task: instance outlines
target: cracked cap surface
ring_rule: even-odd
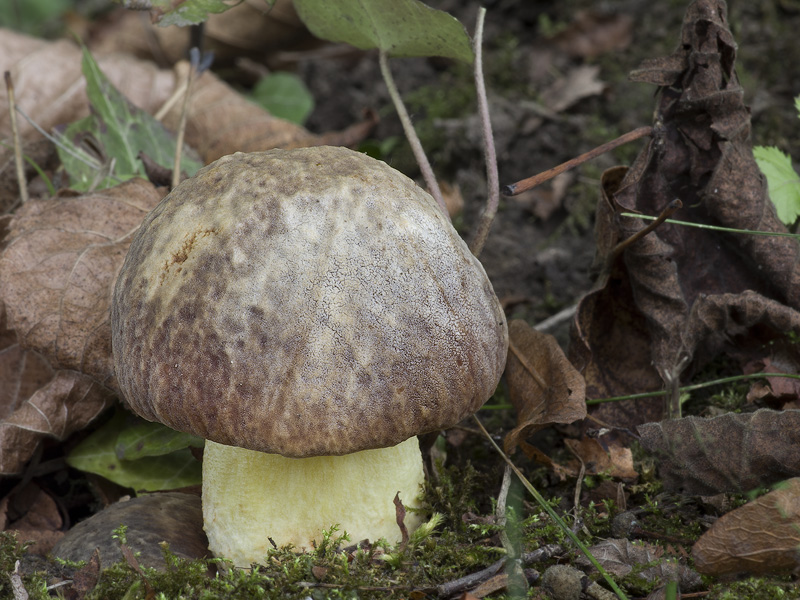
[[[507,347],[507,321],[484,270],[426,192],[387,164],[342,147],[320,147],[230,155],[217,160],[180,184],[145,219],[134,238],[116,284],[112,308],[112,340],[118,382],[130,407],[144,418],[224,444],[293,457],[345,454],[365,449],[392,446],[412,436],[450,426],[476,411],[495,390],[504,367]]]

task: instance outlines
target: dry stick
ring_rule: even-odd
[[[382,75],[404,130],[407,139],[419,166],[429,191],[436,201],[445,215],[449,215],[446,205],[430,164],[412,124],[411,120],[395,84],[388,65],[388,56],[382,48],[379,52],[379,62]]]
[[[479,571],[458,579],[438,585],[435,589],[437,596],[443,598],[454,596],[475,588],[482,583],[490,579],[501,571],[506,563],[506,559],[502,558],[483,570]],[[541,547],[534,551],[522,554],[521,559],[522,563],[526,565],[547,560],[554,556],[562,554],[564,551],[562,547],[554,544],[550,544]]]
[[[193,61],[187,77],[186,87],[177,134],[176,144],[174,158],[172,179],[171,186],[173,190],[179,184],[181,176],[181,157],[189,105],[192,89],[193,80],[197,70]]]
[[[678,199],[673,199],[665,208],[657,218],[646,227],[632,235],[616,245],[609,254],[605,266],[610,267],[611,263],[625,250],[633,244],[651,232],[678,210],[682,207],[682,202]]]
[[[20,137],[17,124],[14,88],[10,72],[5,70],[4,75],[7,92],[9,108],[9,115],[13,138],[14,152],[19,191],[20,200],[23,204],[27,202],[29,198],[22,154]]]
[[[636,129],[623,135],[616,139],[601,145],[588,152],[550,169],[531,177],[506,186],[502,189],[502,193],[507,196],[513,196],[533,188],[564,172],[620,146],[624,144],[652,134],[653,129],[650,125]]]
[[[475,59],[474,64],[474,75],[478,106],[478,111],[482,127],[487,177],[487,204],[478,224],[473,238],[470,244],[470,250],[475,257],[479,257],[487,238],[499,204],[499,182],[496,153],[494,142],[482,67],[482,46],[483,28],[486,9],[481,7],[478,13],[474,42]]]

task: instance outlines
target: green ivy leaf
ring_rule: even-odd
[[[162,424],[138,419],[132,424],[128,424],[119,434],[116,440],[115,453],[120,460],[136,460],[144,457],[161,456],[190,447],[203,447],[205,441],[198,436],[176,431]]]
[[[133,460],[120,459],[117,454],[118,441],[129,426],[130,414],[120,410],[107,422],[81,442],[67,457],[67,463],[74,468],[102,476],[122,486],[132,488],[137,491],[151,491],[177,488],[200,484],[202,468],[200,461],[196,460],[188,447],[159,456],[149,456]]]
[[[285,72],[275,72],[260,79],[253,89],[252,96],[255,101],[276,117],[290,121],[297,124],[302,125],[315,106],[313,97],[302,80],[294,74]]]
[[[378,48],[392,57],[440,56],[472,63],[474,56],[469,37],[460,22],[445,12],[433,9],[416,0],[295,0],[294,5],[301,19],[316,37],[337,42],[345,42],[362,49]]]
[[[770,198],[775,206],[780,220],[787,225],[793,225],[800,215],[800,178],[792,166],[790,157],[775,147],[768,147],[758,146],[753,148],[753,153],[759,167],[767,179]],[[800,110],[800,102],[797,109]]]
[[[134,106],[113,85],[102,72],[88,50],[83,48],[82,68],[87,84],[87,94],[92,110],[91,115],[68,126],[60,136],[59,156],[70,178],[71,188],[80,191],[107,188],[136,176],[146,177],[144,166],[137,156],[142,151],[162,167],[171,168],[174,159],[175,141],[173,135],[159,122],[146,112]],[[193,175],[203,164],[189,148],[185,146],[180,167],[189,175]]]

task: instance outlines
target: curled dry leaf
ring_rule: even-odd
[[[659,458],[659,473],[666,490],[701,495],[712,495],[724,492],[742,492],[800,475],[800,410],[776,411],[764,409],[748,414],[727,414],[711,419],[693,417],[641,425],[638,429],[643,447]]]
[[[513,452],[526,436],[555,423],[570,423],[583,419],[586,415],[583,378],[567,359],[554,337],[537,331],[521,320],[512,320],[509,324],[509,350],[506,373],[511,401],[517,412],[517,426],[505,436],[505,452]]]
[[[664,223],[617,256],[613,249],[604,256],[605,268],[597,289],[581,301],[574,338],[588,388],[602,396],[654,390],[680,380],[721,352],[742,352],[742,339],[757,347],[790,331],[800,332],[800,245],[795,238],[724,233]],[[735,71],[736,44],[727,26],[725,4],[717,0],[695,0],[687,11],[679,50],[669,57],[647,61],[630,77],[660,86],[652,139],[620,181],[607,182],[604,218],[598,220],[598,228],[612,229],[613,235],[598,232],[598,238],[626,239],[649,224],[640,219],[619,216],[623,211],[657,215],[677,197],[684,205],[674,218],[705,224],[770,232],[786,232],[767,194],[767,186],[751,153],[749,115]],[[618,426],[629,426],[659,417],[653,406],[631,415],[600,416]],[[611,348],[603,333],[618,341],[611,356],[602,356]],[[791,325],[786,329],[759,326],[779,322]],[[609,361],[621,365],[610,373],[603,369]],[[620,325],[630,336],[611,331]]]
[[[658,373],[653,367],[650,352],[650,338],[645,317],[638,307],[627,275],[623,258],[612,254],[620,239],[612,196],[627,172],[626,167],[616,167],[605,171],[601,181],[601,200],[598,204],[596,216],[596,233],[597,256],[593,269],[600,274],[594,286],[579,302],[571,334],[569,358],[586,380],[586,397],[592,399],[624,395],[633,392],[661,389],[663,384]],[[664,399],[653,397],[648,399],[605,403],[593,409],[593,414],[605,422],[620,426],[658,420],[663,411]]]
[[[21,472],[24,466],[30,459],[40,441],[46,437],[53,437],[60,440],[85,427],[108,406],[113,396],[112,391],[80,373],[62,370],[56,372],[51,380],[39,388],[12,413],[0,422],[0,475],[16,474]]]
[[[762,574],[788,572],[800,568],[800,478],[793,478],[775,490],[721,517],[694,545],[692,552],[697,570],[704,574],[716,576],[734,574]]]
[[[75,197],[30,201],[14,215],[8,234],[0,246],[0,296],[7,310],[9,327],[15,330],[23,347],[40,352],[54,368],[73,370],[90,376],[102,384],[114,387],[109,314],[112,288],[130,242],[130,237],[145,215],[161,199],[161,195],[149,182],[136,179],[98,193]]]

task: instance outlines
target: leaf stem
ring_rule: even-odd
[[[800,379],[800,375],[795,374],[777,373],[756,373],[723,378],[682,387],[678,388],[681,393],[690,392],[708,387],[741,381],[771,377],[779,377],[795,379]],[[667,395],[668,390],[658,390],[654,391],[597,399],[586,400],[586,405],[593,405],[612,402],[645,398]]]
[[[390,71],[387,53],[382,48],[379,52],[379,59],[380,69],[391,98],[399,117],[405,133],[429,191],[436,201],[445,215],[449,216],[444,200],[430,164],[412,124],[411,119],[401,98]]]
[[[767,236],[792,237],[790,238],[800,239],[800,234],[785,232],[775,232],[752,230],[746,230],[726,227],[671,219],[665,219],[664,222],[672,224],[687,226],[704,229],[723,232]],[[661,218],[654,216],[623,212],[619,216],[638,218],[648,220],[655,220]]]
[[[503,187],[502,193],[507,196],[513,196],[533,188],[558,175],[602,154],[618,147],[624,144],[652,134],[652,127],[644,126],[629,132],[611,141],[601,145],[581,155],[536,175]]]
[[[4,75],[7,92],[10,123],[12,131],[15,162],[19,193],[21,203],[26,203],[29,199],[21,147],[21,142],[18,129],[16,115],[15,93],[10,71],[5,71]]]
[[[485,7],[479,7],[474,39],[474,75],[478,106],[478,112],[482,127],[487,178],[487,204],[481,216],[473,238],[470,244],[470,249],[474,256],[478,257],[482,251],[497,211],[499,200],[499,182],[496,152],[495,148],[482,67],[482,50],[483,28],[486,11]]]

